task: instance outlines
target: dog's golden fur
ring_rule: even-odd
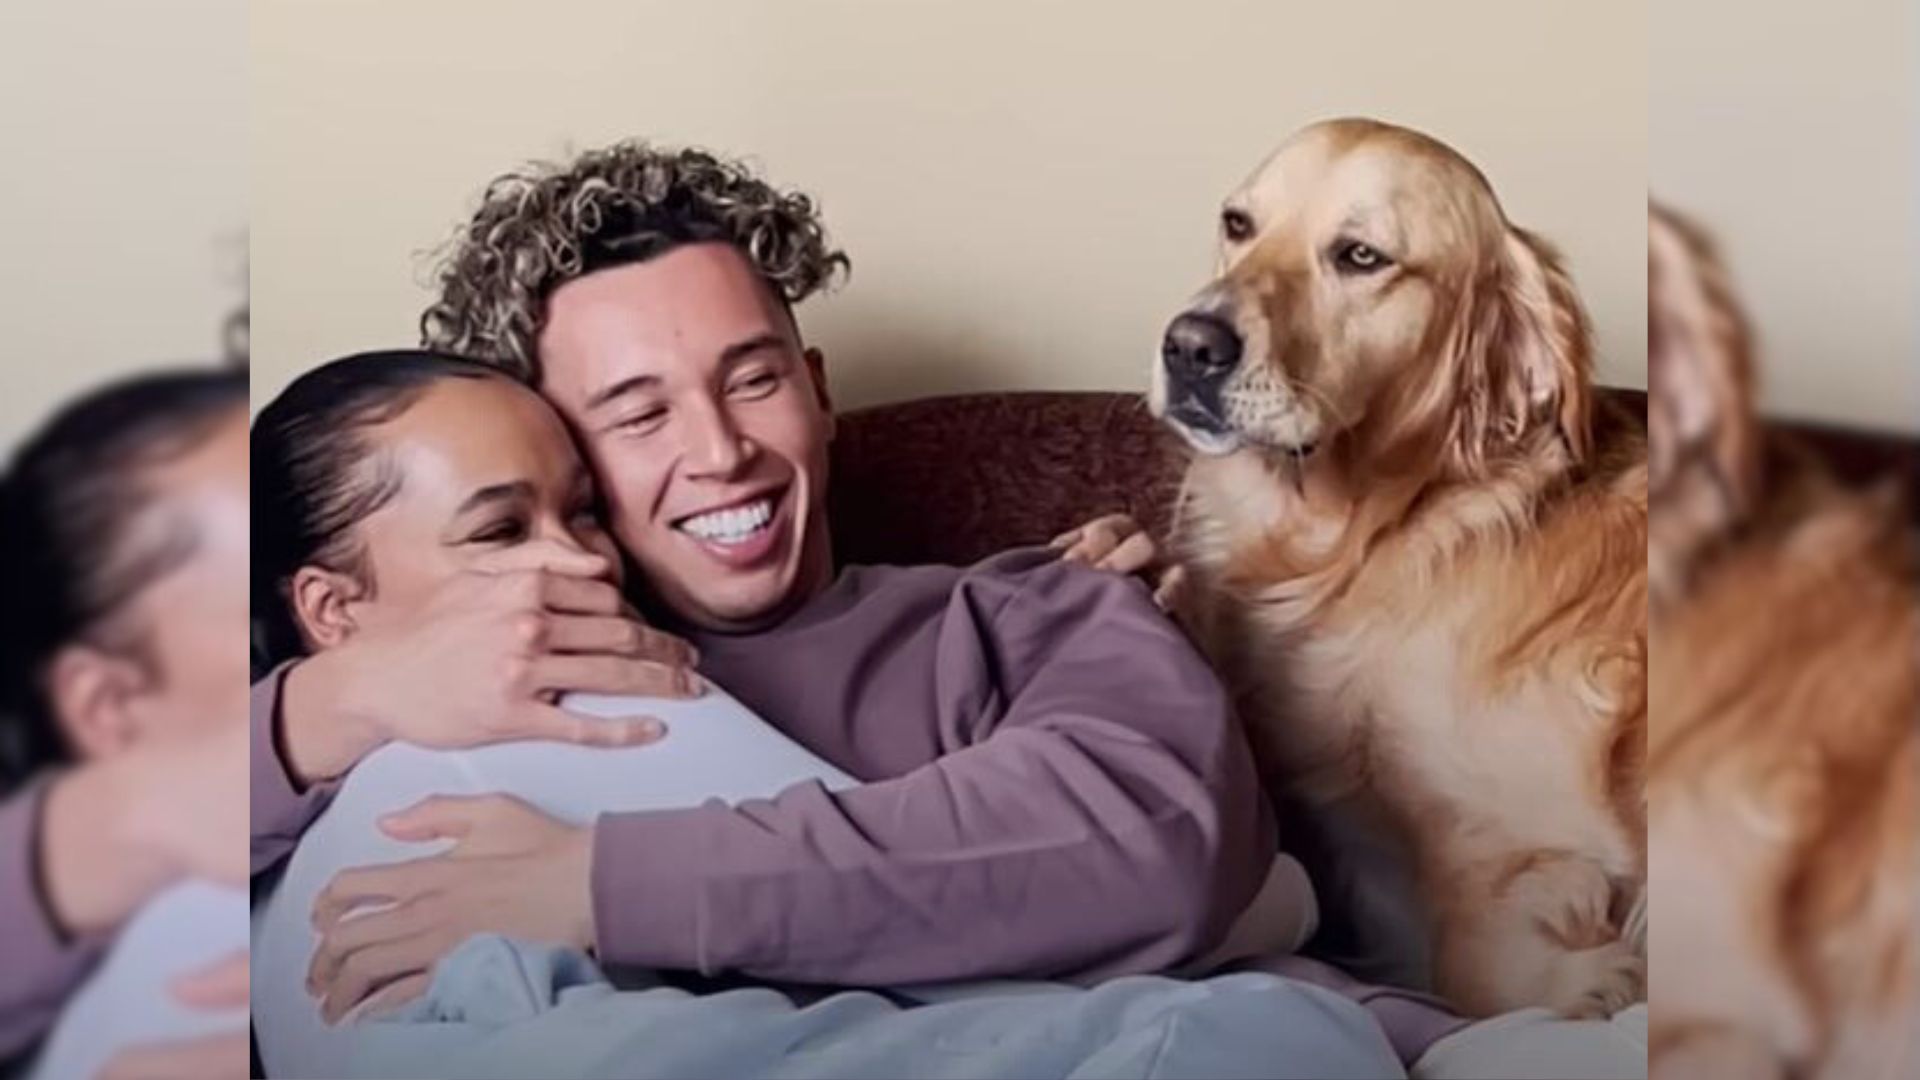
[[[1710,246],[1697,230],[1667,212],[1650,213],[1650,376],[1657,395],[1652,421],[1654,539],[1648,562],[1661,568],[1653,611],[1649,775],[1651,868],[1662,906],[1651,936],[1651,1070],[1659,1078],[1909,1076],[1918,1064],[1910,1038],[1916,1021],[1916,843],[1920,843],[1920,610],[1915,604],[1913,542],[1890,494],[1847,491],[1807,456],[1765,432],[1755,412],[1749,336]]]
[[[1319,123],[1290,138],[1230,199],[1219,274],[1190,308],[1234,326],[1246,355],[1220,394],[1220,427],[1197,431],[1181,419],[1181,388],[1158,366],[1150,403],[1195,447],[1177,515],[1176,547],[1193,572],[1191,624],[1241,695],[1256,750],[1272,781],[1325,813],[1353,816],[1390,833],[1408,850],[1432,933],[1434,988],[1470,1013],[1542,1004],[1573,1016],[1607,1013],[1644,996],[1644,955],[1622,925],[1644,895],[1647,462],[1637,422],[1613,423],[1596,442],[1592,403],[1590,329],[1573,284],[1550,246],[1508,222],[1484,176],[1456,152],[1423,135],[1366,120]],[[1352,255],[1356,239],[1388,262]]]

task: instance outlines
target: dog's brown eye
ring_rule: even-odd
[[[1343,241],[1335,247],[1334,260],[1337,268],[1344,273],[1364,274],[1374,272],[1390,264],[1391,260],[1377,249],[1361,241]]]
[[[1250,216],[1244,211],[1229,207],[1221,213],[1221,225],[1222,233],[1228,241],[1235,243],[1245,242],[1254,235],[1254,225]]]

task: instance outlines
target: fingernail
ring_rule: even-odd
[[[656,739],[664,735],[666,729],[663,722],[653,717],[639,722],[637,726],[637,732],[642,739]]]

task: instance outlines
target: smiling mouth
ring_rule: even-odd
[[[783,488],[718,508],[690,515],[671,521],[671,527],[701,542],[724,548],[744,547],[762,538],[772,528],[785,492]]]

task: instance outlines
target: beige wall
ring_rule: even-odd
[[[1689,0],[1659,6],[1651,29],[1649,188],[1659,197],[1694,214],[1715,230],[1752,309],[1768,359],[1766,405],[1775,412],[1920,432],[1920,279],[1914,268],[1920,253],[1920,172],[1920,26],[1913,0],[1836,0],[1821,4],[1731,0]]]
[[[0,5],[0,154],[5,160],[4,198],[0,198],[0,342],[0,453],[53,404],[106,378],[159,362],[207,359],[219,354],[221,322],[244,299],[246,280],[246,45],[244,0],[5,0]]]
[[[833,234],[855,260],[849,285],[801,311],[809,336],[826,348],[841,405],[983,388],[1140,388],[1162,324],[1207,272],[1216,201],[1290,129],[1328,114],[1367,113],[1428,129],[1467,152],[1492,176],[1512,216],[1564,245],[1599,323],[1606,379],[1644,385],[1645,8],[1638,3],[1368,3],[832,2],[698,3],[454,0],[281,0],[253,8],[255,402],[300,370],[354,348],[410,343],[426,293],[423,253],[441,241],[489,177],[517,163],[637,134],[753,155],[774,179],[820,196]]]

